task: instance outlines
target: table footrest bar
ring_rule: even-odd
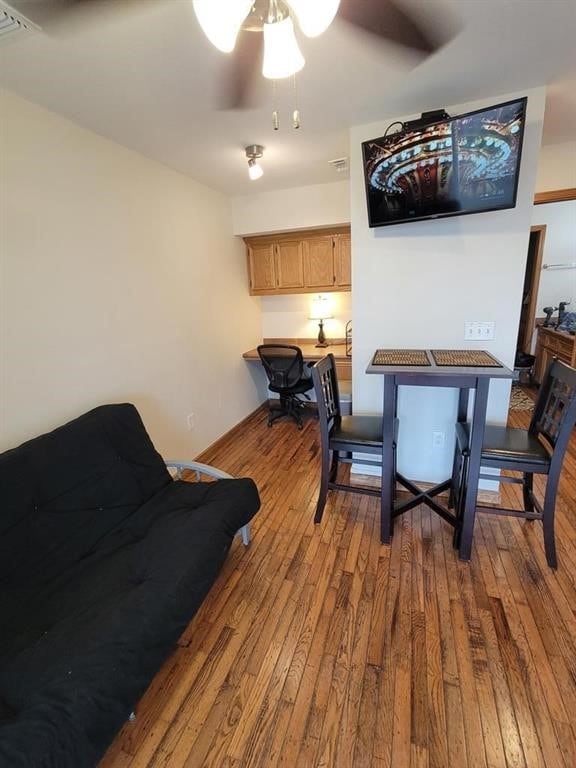
[[[456,527],[458,522],[456,516],[447,511],[446,509],[429,498],[425,498],[424,502],[443,519],[452,526]]]
[[[397,517],[414,508],[418,506],[422,503],[424,503],[422,496],[418,496],[406,501],[401,503],[395,506],[393,513],[393,517]]]
[[[427,491],[425,492],[429,496],[434,496],[438,495],[446,490],[450,489],[453,481],[449,479],[435,486]]]

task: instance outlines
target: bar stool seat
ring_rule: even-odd
[[[485,466],[489,466],[489,461],[494,460],[498,462],[498,466],[504,468],[505,462],[534,464],[542,468],[550,466],[550,453],[535,435],[526,430],[493,425],[487,425],[485,430],[481,457]],[[469,445],[470,429],[468,424],[456,423],[456,436],[460,450],[465,456],[469,455]]]
[[[333,450],[346,450],[350,444],[356,445],[361,444],[363,452],[370,453],[374,448],[376,452],[381,453],[382,447],[382,419],[378,416],[360,415],[358,416],[341,416],[340,423],[335,425],[330,437],[330,445]]]

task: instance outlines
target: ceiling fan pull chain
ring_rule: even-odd
[[[300,116],[300,112],[298,108],[298,98],[297,77],[295,73],[293,76],[293,81],[294,103],[295,107],[292,114],[292,126],[295,130],[299,129],[301,125]]]
[[[278,132],[279,129],[279,115],[277,101],[277,84],[276,80],[272,80],[273,96],[273,110],[272,117],[273,129]]]

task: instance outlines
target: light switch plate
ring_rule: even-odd
[[[467,321],[465,324],[465,333],[464,338],[468,341],[486,341],[493,340],[495,336],[495,322],[479,321]]]

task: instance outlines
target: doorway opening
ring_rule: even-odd
[[[516,351],[517,355],[530,355],[532,351],[532,345],[535,328],[538,295],[542,266],[544,242],[546,233],[546,225],[531,226],[525,272],[521,311]]]
[[[522,295],[522,302],[515,357],[515,368],[519,374],[519,384],[513,384],[510,410],[531,410],[533,403],[532,399],[522,389],[522,385],[532,385],[533,381],[532,377],[535,360],[533,352],[533,340],[535,329],[538,296],[542,266],[544,242],[546,233],[546,225],[531,226]]]

